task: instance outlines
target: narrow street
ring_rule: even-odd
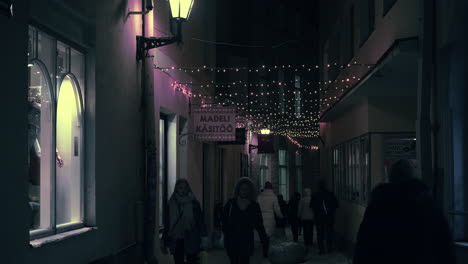
[[[0,264],[278,264],[468,264],[468,0],[0,0],[0,124],[1,226]],[[269,259],[262,256],[269,245]]]
[[[307,254],[304,261],[296,264],[351,264],[352,262],[351,257],[339,252],[333,252],[329,254],[319,255],[318,248],[315,246],[307,247]],[[214,249],[208,251],[208,263],[214,263],[227,264],[229,263],[229,259],[226,254],[226,251],[221,249]],[[271,262],[263,257],[262,251],[261,244],[257,242],[255,248],[255,255],[251,258],[250,263],[257,264],[270,264]],[[286,232],[287,238],[284,240],[277,240],[272,244],[278,243],[282,241],[292,241],[292,233],[287,228]],[[303,237],[302,234],[299,238],[299,242],[302,246]],[[314,245],[318,244],[314,240]]]

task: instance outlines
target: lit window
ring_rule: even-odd
[[[360,204],[365,204],[367,203],[370,190],[368,183],[370,181],[369,164],[368,160],[369,154],[369,135],[363,135],[348,142],[338,145],[333,148],[332,166],[334,183],[334,191],[339,199],[346,200]]]
[[[297,192],[301,192],[302,190],[302,156],[301,152],[297,152],[296,155],[296,190]]]
[[[278,150],[279,166],[279,176],[278,180],[279,184],[279,194],[283,195],[283,197],[289,197],[289,183],[288,170],[287,151],[283,149]]]
[[[83,226],[84,191],[83,138],[83,105],[81,92],[84,84],[84,55],[51,37],[31,27],[29,31],[29,46],[28,55],[29,81],[28,104],[28,158],[30,225],[30,235],[32,239],[65,231]],[[60,68],[59,61],[66,61],[67,68]]]
[[[270,180],[269,177],[269,175],[268,158],[267,154],[261,153],[260,155],[259,153],[259,157],[260,175],[260,179],[259,177],[260,182],[259,183],[262,189],[265,183],[266,182]]]
[[[168,180],[168,172],[167,165],[168,167],[167,158],[167,142],[168,144],[167,135],[167,127],[168,123],[166,115],[161,114],[159,122],[159,182],[158,191],[159,195],[158,199],[159,201],[159,221],[161,228],[164,224],[165,210],[165,204],[167,200],[168,194],[167,182]]]

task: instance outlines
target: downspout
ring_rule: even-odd
[[[147,72],[147,62],[144,56],[141,61],[141,99],[142,123],[143,146],[144,154],[142,159],[144,171],[144,185],[143,190],[144,194],[143,243],[143,253],[146,264],[157,264],[158,262],[154,252],[155,247],[156,223],[156,190],[157,184],[156,179],[157,177],[155,133],[154,98],[153,89],[148,89],[148,78],[150,73]],[[142,14],[142,29],[141,36],[146,37],[145,15],[149,13],[145,4],[146,0],[142,0],[142,12],[134,12],[134,14]]]
[[[431,107],[431,96],[435,85],[433,75],[434,66],[433,49],[433,29],[434,25],[433,16],[433,11],[434,0],[419,0],[420,14],[419,50],[418,69],[418,76],[417,99],[418,97],[416,130],[417,136],[417,152],[419,164],[419,171],[421,179],[428,185],[431,190],[434,190],[435,182],[433,171],[433,145],[431,117],[432,110]]]
[[[431,5],[431,10],[430,14],[432,23],[432,32],[431,36],[432,48],[432,73],[433,83],[431,95],[431,105],[432,103],[431,112],[432,134],[432,161],[434,170],[433,171],[433,188],[432,190],[434,199],[439,206],[443,209],[444,203],[444,193],[443,188],[444,178],[441,161],[439,159],[439,140],[441,124],[439,118],[439,101],[438,90],[440,89],[438,83],[438,69],[436,61],[437,59],[437,28],[436,24],[437,22],[436,1],[431,0],[426,2]]]

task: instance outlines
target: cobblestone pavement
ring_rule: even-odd
[[[318,255],[316,248],[309,248],[309,253],[306,258],[306,262],[303,264],[349,264],[352,262],[346,258],[343,254],[339,253],[333,253],[326,255]],[[229,264],[229,260],[224,250],[213,250],[209,252],[208,263],[211,264],[225,264],[223,263]],[[251,259],[251,263],[256,264],[270,264],[269,260],[263,258],[260,247],[258,246],[255,251],[255,255]]]
[[[351,260],[347,258],[343,253],[337,252],[325,255],[319,255],[316,247],[309,248],[308,253],[305,259],[307,261],[297,264],[352,264]],[[229,259],[226,254],[224,250],[218,249],[209,251],[208,262],[210,264],[229,264]],[[251,259],[250,263],[255,264],[270,264],[270,260],[263,258],[262,253],[261,245],[257,242],[255,250],[255,255]],[[287,238],[285,239],[292,242],[291,234],[286,234]],[[302,237],[300,237],[298,241],[302,241]]]

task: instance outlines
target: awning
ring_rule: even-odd
[[[320,118],[320,122],[328,122],[333,120],[350,110],[353,106],[361,101],[364,97],[381,96],[409,96],[417,97],[418,73],[418,40],[413,38],[411,39],[397,40],[379,61],[374,68],[367,73],[356,85],[348,90],[343,96],[339,102],[325,112]]]

